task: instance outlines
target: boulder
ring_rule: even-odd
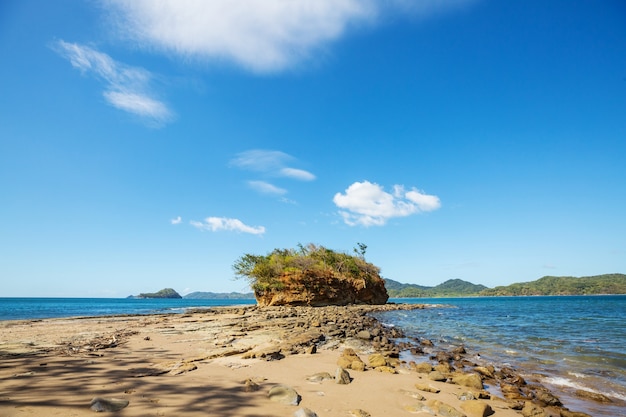
[[[535,404],[529,401],[526,401],[522,410],[521,411],[522,416],[527,417],[547,417],[547,415],[545,411],[540,407]]]
[[[439,371],[434,371],[430,373],[429,372],[428,377],[429,379],[435,381],[446,381],[447,378]]]
[[[370,367],[375,368],[382,366],[387,366],[387,362],[383,355],[378,353],[374,353],[374,354],[369,355],[368,359],[369,365]]]
[[[479,390],[483,390],[482,378],[477,374],[469,373],[467,374],[455,374],[451,379],[453,383],[463,386]]]
[[[439,393],[440,391],[439,389],[426,384],[417,383],[414,387],[421,391],[433,393]]]
[[[311,410],[307,408],[300,408],[294,413],[294,417],[318,417],[316,413]]]
[[[438,400],[430,400],[426,402],[426,405],[436,412],[439,415],[446,417],[467,417],[464,413],[460,412],[450,405],[442,402]]]
[[[96,397],[91,400],[90,406],[90,410],[97,412],[115,412],[120,410],[128,406],[129,402],[128,400],[113,398],[106,398]]]
[[[420,363],[417,363],[412,367],[416,372],[421,373],[430,373],[433,369],[432,365],[428,363],[424,362]]]
[[[601,403],[611,403],[612,401],[610,398],[602,394],[594,392],[583,390],[576,390],[575,395],[581,398],[582,398],[594,401]]]
[[[495,413],[491,406],[484,401],[476,400],[470,400],[464,401],[461,405],[461,409],[467,413],[471,417],[486,417],[491,415]]]
[[[335,382],[338,384],[343,384],[345,385],[350,384],[351,380],[350,374],[344,369],[340,367],[336,369],[335,378]]]
[[[300,403],[301,399],[300,395],[292,388],[288,386],[284,385],[277,385],[272,387],[268,393],[268,398],[272,401],[287,405],[297,405]]]

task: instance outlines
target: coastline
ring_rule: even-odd
[[[541,407],[549,415],[584,416],[555,406],[545,406],[551,394],[541,386],[531,391],[518,380],[518,399],[505,399],[503,393],[476,389],[433,379],[434,368],[422,373],[419,365],[399,360],[401,351],[420,350],[420,345],[429,341],[405,340],[398,329],[384,327],[368,314],[390,310],[428,308],[424,305],[390,304],[382,306],[313,307],[281,307],[259,308],[255,306],[221,307],[191,311],[181,314],[163,314],[0,321],[0,356],[2,360],[0,371],[0,412],[3,416],[46,415],[71,411],[74,416],[91,415],[90,402],[95,397],[123,399],[130,404],[117,414],[128,416],[153,415],[237,415],[244,416],[279,415],[291,416],[303,406],[321,417],[355,415],[361,410],[371,415],[404,415],[434,412],[446,405],[468,416],[478,415],[465,410],[467,404],[487,405],[497,417],[519,416],[522,408]],[[469,357],[458,351],[437,353],[438,364],[449,364],[436,370],[448,381],[459,374],[496,373],[495,369],[478,370]],[[268,390],[279,384],[293,387],[302,398],[298,406],[276,403],[268,398]],[[307,377],[324,372],[335,375],[340,360],[352,379],[346,386],[332,380],[308,381]],[[350,349],[364,362],[365,371],[353,369],[343,358]],[[374,369],[371,354],[382,353],[385,368]],[[468,391],[485,398],[462,401],[457,396]],[[421,391],[416,384],[438,388],[439,393]],[[501,375],[501,380],[519,378],[515,371],[509,369],[510,376]],[[496,382],[483,375],[483,384],[490,388]]]

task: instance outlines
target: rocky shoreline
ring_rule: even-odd
[[[200,378],[225,378],[217,388],[238,399],[250,402],[250,410],[266,410],[274,415],[318,416],[341,415],[394,415],[391,409],[397,409],[398,415],[417,414],[456,417],[466,416],[585,417],[590,415],[568,410],[555,395],[538,383],[526,381],[517,370],[479,362],[461,346],[442,351],[430,340],[406,338],[399,328],[385,326],[371,315],[380,311],[434,308],[426,305],[388,304],[384,305],[354,305],[339,307],[222,307],[198,310],[176,315],[124,316],[1,322],[0,327],[1,386],[0,415],[25,415],[24,410],[31,410],[33,416],[50,410],[32,399],[33,395],[46,398],[56,411],[69,407],[79,415],[102,411],[118,412],[127,415],[145,415],[146,410],[159,415],[177,415],[173,411],[196,415],[187,407],[175,403],[183,399],[172,394],[184,392],[190,402],[204,401],[208,408],[219,401],[192,394]],[[334,386],[347,385],[357,387],[351,393],[353,405],[329,405],[324,397],[339,395]],[[54,381],[61,378],[85,397],[51,401],[50,397],[63,397]],[[146,402],[150,387],[156,387],[169,401]],[[305,384],[322,384],[326,389],[306,396],[302,391]],[[246,415],[243,407],[231,410],[228,415]],[[177,384],[163,383],[162,378],[178,377]],[[244,373],[248,376],[234,382],[233,377]],[[396,402],[385,406],[381,403],[397,397]]]

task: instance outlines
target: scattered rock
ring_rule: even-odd
[[[433,371],[429,373],[428,377],[430,380],[437,381],[445,381],[448,379],[439,371]]]
[[[453,383],[478,390],[482,390],[483,386],[481,377],[477,374],[458,374],[454,375],[451,379]]]
[[[549,406],[561,406],[562,402],[555,396],[547,390],[537,390],[535,395],[538,402],[544,407]]]
[[[466,415],[456,409],[448,404],[442,402],[438,400],[430,400],[426,402],[426,405],[436,412],[439,415],[446,417],[466,417]]]
[[[412,405],[408,405],[403,407],[405,411],[407,411],[411,413],[421,413],[419,414],[427,413],[433,416],[436,416],[436,412],[431,408],[425,404],[421,403],[420,404]]]
[[[493,409],[491,408],[489,404],[479,400],[470,400],[464,401],[461,405],[461,409],[466,412],[469,416],[474,417],[486,417],[491,415],[495,413]]]
[[[300,408],[294,413],[294,417],[317,417],[317,414],[311,410],[307,408]]]
[[[568,410],[565,409],[561,409],[560,412],[560,417],[591,417],[590,415],[582,412],[572,412]]]
[[[535,404],[529,401],[526,401],[522,410],[521,409],[521,414],[525,417],[547,417],[547,416],[546,412],[542,408]]]
[[[376,371],[385,373],[396,374],[397,372],[393,367],[387,366],[381,366],[374,368]]]
[[[335,378],[335,382],[338,384],[350,384],[351,380],[351,378],[348,372],[344,369],[340,367],[336,369]]]
[[[382,354],[378,353],[374,353],[374,354],[369,355],[368,360],[370,367],[375,368],[382,366],[387,366],[387,362]]]
[[[418,390],[426,392],[435,393],[439,393],[440,391],[439,389],[426,384],[417,383],[415,386]]]
[[[268,396],[270,400],[283,404],[288,405],[298,405],[301,400],[301,396],[292,388],[288,386],[284,385],[276,385],[269,390]]]
[[[433,369],[432,365],[428,363],[424,362],[420,363],[415,364],[413,368],[416,372],[421,373],[430,373]]]
[[[253,392],[257,391],[261,388],[259,384],[253,380],[249,378],[244,381],[244,386],[243,391],[246,392]]]
[[[371,414],[361,409],[354,409],[349,411],[349,413],[354,417],[371,417]]]
[[[128,406],[129,402],[128,400],[112,398],[106,398],[96,397],[92,399],[90,405],[90,409],[96,412],[115,412],[120,410]]]
[[[490,378],[494,378],[494,373],[493,366],[490,367],[476,366],[473,369],[477,372],[485,377]]]
[[[425,400],[425,397],[419,393],[414,391],[404,390],[399,391],[403,393],[403,394],[415,399],[421,401]]]
[[[330,380],[334,379],[332,375],[330,373],[326,372],[320,372],[322,373],[317,373],[306,378],[309,382],[317,383],[321,383],[325,380]]]
[[[575,395],[581,398],[582,398],[595,401],[601,403],[611,403],[612,401],[610,398],[602,394],[594,392],[583,390],[576,390]]]
[[[357,338],[366,340],[370,340],[372,337],[369,331],[365,330],[361,331],[359,331],[356,336],[357,336]]]
[[[476,400],[477,398],[476,394],[472,392],[468,391],[466,391],[457,395],[457,398],[461,401],[465,401]]]

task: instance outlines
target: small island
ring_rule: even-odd
[[[321,306],[359,304],[385,304],[389,298],[384,281],[380,275],[380,268],[366,261],[364,256],[367,246],[359,242],[353,254],[335,251],[320,245],[311,244],[304,246],[300,244],[294,249],[275,249],[265,256],[261,255],[245,254],[234,263],[233,270],[237,276],[248,280],[259,306]]]
[[[141,293],[136,296],[131,295],[127,298],[142,299],[182,299],[183,297],[179,294],[172,288],[166,288],[154,293]]]

